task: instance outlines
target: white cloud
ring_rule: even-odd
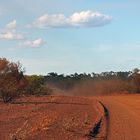
[[[17,23],[16,20],[14,20],[12,21],[6,25],[6,28],[11,29],[15,29],[17,27]]]
[[[17,31],[7,31],[3,33],[0,33],[0,39],[7,40],[20,40],[24,39],[24,36],[20,33],[15,32]]]
[[[14,20],[9,23],[5,25],[5,27],[1,33],[0,31],[0,39],[5,40],[20,40],[24,39],[24,37],[23,33],[18,32],[16,28],[17,26],[17,22],[18,21]]]
[[[69,19],[69,23],[70,21],[71,25],[78,27],[84,26],[85,27],[93,27],[102,26],[111,22],[112,21],[112,17],[107,15],[102,14],[98,12],[86,11],[85,13],[84,11],[79,13],[74,13]]]
[[[71,16],[67,17],[62,14],[50,15],[46,14],[42,16],[35,20],[31,26],[33,27],[42,28],[58,28],[75,27],[94,27],[103,26],[110,23],[112,21],[112,17],[98,12],[87,11],[83,11],[81,12],[72,14]]]
[[[42,46],[47,43],[41,38],[34,40],[30,41],[32,40],[28,41],[30,40],[24,42],[18,46],[22,47],[35,48],[37,48]]]

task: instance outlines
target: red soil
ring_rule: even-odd
[[[140,126],[140,95],[123,95],[119,96],[109,96],[87,97],[82,97],[60,96],[38,97],[29,97],[23,98],[15,102],[17,104],[6,104],[0,103],[0,140],[13,140],[17,139],[28,140],[89,140],[94,139],[91,137],[87,137],[87,135],[99,121],[102,118],[101,126],[99,130],[100,132],[95,139],[101,140],[106,133],[106,139],[111,140],[140,140],[140,132],[139,134]],[[102,111],[104,110],[103,106],[105,106],[109,113],[108,120],[103,117],[105,112]],[[101,101],[101,105],[97,100]]]
[[[100,105],[98,104],[96,100],[82,97],[75,97],[55,96],[51,96],[47,97],[29,97],[23,98],[15,102],[17,104],[6,104],[0,103],[0,139],[3,140],[19,139],[26,140],[79,140],[86,139],[86,136],[93,127],[96,121],[99,119],[101,111]]]
[[[140,95],[123,95],[121,96],[110,96],[98,97],[98,100],[102,101],[102,102],[106,107],[108,109],[109,115],[108,131],[108,135],[107,139],[110,140],[140,140]]]

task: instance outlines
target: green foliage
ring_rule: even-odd
[[[140,76],[139,71],[140,70],[136,69],[132,72],[131,71],[121,72],[123,71],[117,72],[112,72],[114,71],[107,72],[103,72],[99,74],[97,73],[88,74],[84,73],[80,74],[77,73],[69,75],[65,75],[61,74],[60,75],[56,73],[50,73],[46,76],[44,78],[46,83],[47,83],[55,87],[59,88],[63,90],[78,90],[81,94],[83,90],[85,93],[89,92],[91,93],[96,92],[97,94],[100,93],[108,94],[117,92],[132,93],[136,93],[140,92]],[[91,90],[86,90],[89,89]]]
[[[52,85],[62,89],[70,89],[74,87],[76,85],[86,81],[90,81],[95,82],[105,80],[119,79],[121,80],[128,81],[131,74],[131,72],[116,72],[110,71],[112,72],[103,72],[99,74],[94,73],[90,74],[82,73],[83,74],[74,73],[76,74],[66,75],[66,76],[62,74],[58,75],[57,73],[50,73],[46,76],[44,78],[45,82]]]
[[[44,82],[45,82],[44,79],[44,77],[40,75],[41,76],[33,75],[31,76],[27,76],[28,84],[27,89],[26,90],[27,94],[34,95],[47,95],[51,93],[52,92],[50,88],[46,86]]]
[[[58,74],[53,72],[45,76],[39,75],[24,76],[24,71],[22,68],[20,63],[9,62],[8,60],[4,58],[0,58],[0,96],[3,100],[4,102],[8,102],[12,100],[22,94],[37,95],[48,95],[52,93],[52,88],[49,87],[55,87],[55,89],[68,90],[79,88],[80,93],[85,92],[83,93],[93,92],[98,94],[103,93],[108,94],[118,92],[136,93],[140,93],[140,76],[139,69],[135,69],[131,72],[132,71],[125,72],[119,71],[121,72],[116,72],[110,71],[110,72],[94,73],[88,74],[84,73],[78,74],[78,73],[67,75],[62,74]]]

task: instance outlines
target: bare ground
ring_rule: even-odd
[[[99,100],[105,105],[108,110],[109,114],[108,130],[108,134],[107,139],[110,140],[140,140],[140,95],[124,95],[120,96],[110,96],[98,97],[98,101]]]
[[[88,136],[93,127],[95,123],[99,121],[102,111],[102,110],[99,104],[96,100],[83,97],[50,96],[48,97],[27,97],[19,100],[12,104],[6,104],[0,103],[0,139],[3,140],[17,140],[21,139],[22,140],[78,140],[91,139],[92,137]]]
[[[12,104],[6,104],[0,103],[0,140],[62,140],[140,140],[140,95],[118,95],[116,96],[102,96],[94,97],[62,96],[36,97],[29,97],[23,98],[19,100]]]

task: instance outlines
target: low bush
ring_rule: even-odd
[[[10,62],[6,59],[4,58],[0,58],[0,95],[3,100],[4,103],[7,103],[13,100],[17,97],[19,97],[22,92],[26,86],[26,81],[24,75],[23,76],[24,71],[23,71],[20,63],[19,62],[15,63],[14,62]]]
[[[26,88],[26,94],[33,95],[50,95],[52,93],[52,89],[45,84],[44,77],[42,76],[33,75],[31,76],[27,76],[26,78],[28,82],[28,84]]]

